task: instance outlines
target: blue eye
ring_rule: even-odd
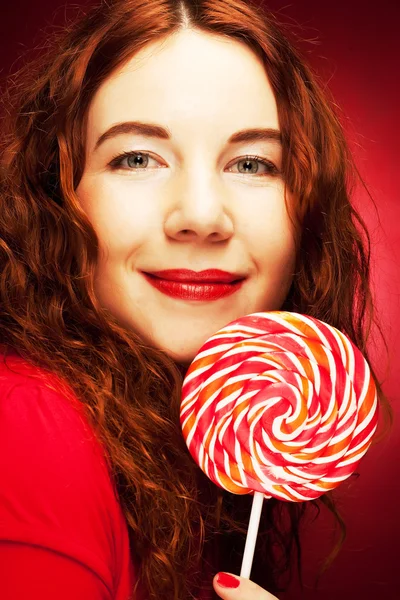
[[[148,171],[147,167],[149,160],[157,160],[152,158],[149,153],[128,151],[115,156],[109,164],[112,170],[119,170],[117,169],[132,171]],[[235,164],[244,163],[243,169],[245,169],[244,172],[239,170],[239,174],[243,175],[252,174],[256,174],[257,177],[268,176],[276,176],[280,174],[280,172],[275,165],[271,162],[258,156],[247,155],[244,157],[236,160]],[[265,172],[258,173],[259,169],[257,163],[259,163],[265,167]],[[127,167],[122,165],[126,158],[127,160]]]

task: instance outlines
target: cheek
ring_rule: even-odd
[[[108,251],[110,255],[124,256],[127,252],[131,252],[133,248],[144,243],[149,235],[148,231],[154,231],[156,216],[152,211],[153,203],[143,201],[144,196],[138,189],[133,193],[132,189],[125,185],[112,185],[106,178],[91,184],[90,179],[79,188],[78,195],[81,206],[89,219],[97,234],[101,248]]]
[[[292,263],[295,253],[295,233],[286,208],[282,186],[278,185],[269,191],[263,198],[257,198],[257,202],[253,203],[252,210],[242,215],[241,224],[242,235],[246,237],[250,251],[255,260],[271,266]]]

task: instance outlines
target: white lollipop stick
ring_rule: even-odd
[[[250,518],[248,531],[246,539],[244,554],[241,569],[240,576],[249,579],[251,571],[255,547],[259,525],[263,503],[264,498],[264,494],[260,492],[254,492],[253,500]]]

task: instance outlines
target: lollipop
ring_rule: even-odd
[[[191,455],[206,475],[217,485],[235,494],[254,494],[254,498],[241,575],[249,576],[263,499],[273,497],[287,501],[311,500],[336,487],[354,472],[370,444],[377,425],[377,392],[367,361],[348,337],[335,328],[315,318],[292,312],[274,311],[250,314],[230,323],[206,341],[191,364],[183,383],[180,416],[183,435]]]

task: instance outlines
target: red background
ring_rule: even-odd
[[[333,94],[342,112],[342,118],[357,159],[357,164],[376,202],[378,215],[365,191],[359,189],[355,201],[371,232],[374,292],[376,303],[389,347],[389,364],[380,344],[376,348],[371,340],[371,351],[385,391],[391,400],[395,413],[395,423],[389,437],[371,449],[361,463],[359,480],[344,483],[337,491],[339,507],[348,527],[347,540],[335,563],[322,578],[317,592],[312,589],[314,578],[322,559],[328,551],[334,536],[333,521],[324,509],[319,519],[308,527],[303,539],[305,570],[305,591],[302,595],[296,583],[281,600],[330,600],[377,599],[394,600],[400,598],[400,566],[397,561],[400,554],[400,520],[398,514],[400,431],[398,423],[399,407],[399,355],[396,344],[400,334],[398,319],[400,312],[400,200],[396,178],[399,168],[398,138],[400,133],[399,104],[399,5],[391,0],[384,0],[372,5],[356,0],[349,3],[343,0],[327,3],[315,0],[299,0],[290,6],[281,0],[272,0],[266,5],[278,11],[282,18],[302,39],[301,48]],[[47,0],[33,3],[28,0],[13,0],[0,9],[0,72],[1,84],[7,74],[18,67],[21,55],[40,42],[39,30],[54,23],[63,24],[65,11],[68,17],[73,9],[64,10],[64,3]]]

